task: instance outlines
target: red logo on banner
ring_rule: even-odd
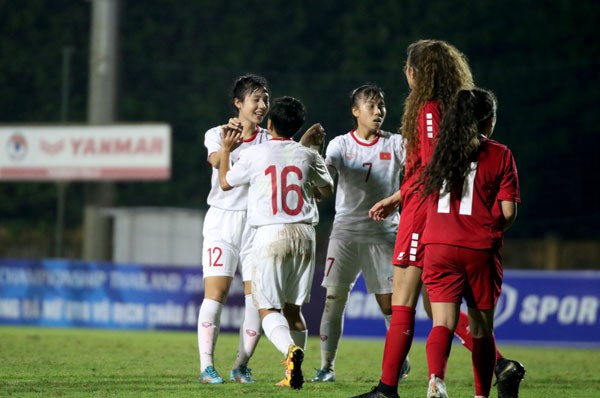
[[[389,152],[380,152],[380,160],[391,160],[391,153]]]

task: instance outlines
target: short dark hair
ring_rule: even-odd
[[[258,89],[264,89],[268,94],[269,89],[267,80],[263,77],[258,75],[250,74],[245,74],[247,75],[240,76],[235,82],[232,88],[232,99],[237,99],[243,101],[246,96],[252,93]]]
[[[299,99],[287,96],[273,99],[271,108],[269,112],[269,117],[277,134],[282,137],[291,138],[297,133],[305,122],[306,114],[306,108]]]

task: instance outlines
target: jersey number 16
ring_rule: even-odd
[[[265,175],[271,177],[271,202],[273,215],[277,214],[278,208],[278,196],[281,197],[282,210],[289,215],[294,216],[300,213],[303,206],[303,199],[301,186],[293,183],[288,184],[288,175],[292,173],[296,174],[298,180],[301,180],[303,176],[301,169],[295,166],[287,166],[282,169],[280,175],[277,174],[277,170],[275,165],[270,165],[265,171]],[[288,202],[288,196],[291,192],[295,193],[297,200],[296,207],[291,208]]]

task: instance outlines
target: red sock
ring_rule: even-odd
[[[461,311],[459,314],[459,317],[456,329],[454,333],[460,340],[463,345],[467,349],[472,352],[473,350],[473,345],[472,336],[470,330],[469,322],[467,314]],[[496,360],[503,357],[500,351],[496,348],[495,357],[496,355]]]
[[[476,395],[489,396],[491,388],[496,359],[495,354],[496,350],[494,337],[473,338],[472,362]]]
[[[473,345],[472,336],[470,330],[468,316],[467,314],[461,311],[459,314],[459,316],[456,328],[454,334],[458,337],[465,348],[472,352],[473,350]]]
[[[439,378],[444,379],[447,363],[449,357],[452,344],[453,334],[446,326],[436,326],[431,330],[426,343],[426,350],[428,366],[429,371],[428,375],[434,374]]]
[[[382,371],[381,382],[390,386],[397,386],[401,367],[404,362],[412,344],[414,334],[415,316],[415,308],[404,306],[392,306],[392,315],[389,329],[386,336],[382,365]]]

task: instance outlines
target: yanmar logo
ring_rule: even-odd
[[[40,142],[40,147],[41,151],[49,155],[56,155],[60,153],[64,150],[66,145],[65,143],[65,139],[61,139],[55,142],[46,141],[45,139],[41,139]]]
[[[130,155],[141,154],[145,155],[162,154],[165,149],[165,141],[160,137],[119,138],[101,138],[94,137],[90,138],[74,138],[67,141],[66,139],[52,140],[41,139],[39,145],[41,151],[46,154],[51,156],[58,155],[68,148],[73,155],[80,156],[109,155]]]
[[[128,155],[143,154],[147,155],[156,154],[162,154],[165,149],[165,141],[160,137],[141,137],[139,138],[75,138],[70,141],[71,150],[74,155],[90,156],[99,155]]]

